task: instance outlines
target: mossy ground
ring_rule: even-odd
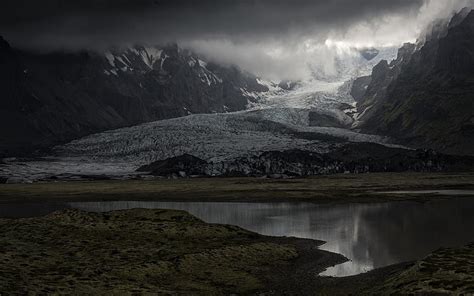
[[[208,295],[249,294],[267,290],[272,281],[281,281],[285,276],[283,271],[281,278],[275,278],[274,270],[284,270],[292,265],[300,255],[297,246],[288,241],[261,236],[234,226],[208,224],[182,211],[138,209],[105,213],[88,213],[75,210],[60,211],[44,217],[10,220],[0,219],[0,293],[21,295],[30,294],[73,294],[92,295],[96,294],[121,295],[155,293],[166,295]],[[313,242],[313,258],[320,259],[330,253],[317,250],[318,242]],[[342,256],[334,255],[332,261],[321,264],[320,269],[345,260]]]
[[[469,245],[461,248],[447,248],[439,249],[396,276],[390,277],[377,287],[370,290],[372,293],[382,295],[390,295],[398,293],[411,294],[438,295],[474,295],[474,244]]]
[[[137,209],[104,213],[90,213],[73,210],[57,212],[44,217],[20,219],[0,219],[0,294],[5,295],[72,295],[232,295],[431,295],[472,295],[474,291],[474,244],[459,249],[440,249],[419,262],[396,265],[372,271],[368,273],[346,278],[318,277],[318,273],[327,267],[345,261],[342,256],[319,250],[317,246],[322,242],[289,238],[274,238],[262,236],[234,226],[208,224],[182,211]]]
[[[312,295],[424,295],[474,295],[474,243],[467,246],[456,248],[448,248],[437,250],[425,258],[416,262],[400,264],[374,270],[364,274],[343,278],[329,278],[321,277],[316,280],[319,289]]]

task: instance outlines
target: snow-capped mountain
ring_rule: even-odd
[[[405,46],[392,63],[380,60],[392,60],[396,57],[392,48],[358,50],[356,55],[340,55],[336,61],[337,69],[335,75],[320,77],[316,74],[308,80],[295,82],[287,81],[278,83],[266,81],[232,67],[225,67],[205,61],[191,52],[174,46],[162,47],[137,47],[111,50],[103,54],[89,53],[74,63],[69,60],[76,55],[64,55],[66,68],[46,77],[74,83],[74,88],[85,92],[86,98],[77,103],[77,108],[85,108],[89,118],[84,121],[93,126],[96,120],[110,119],[117,115],[125,121],[108,123],[98,127],[109,130],[81,138],[75,133],[76,140],[64,145],[56,146],[49,157],[33,161],[5,160],[6,164],[0,166],[0,176],[13,176],[21,180],[38,180],[60,175],[134,175],[136,169],[148,164],[183,155],[191,155],[206,163],[206,174],[227,174],[233,171],[258,173],[260,164],[272,163],[270,170],[286,170],[297,167],[298,174],[311,174],[319,172],[340,172],[346,169],[360,171],[383,170],[387,168],[428,170],[440,168],[433,155],[413,153],[404,147],[395,145],[390,138],[361,133],[351,130],[366,113],[360,111],[362,105],[370,103],[365,95],[365,86],[359,93],[364,93],[357,110],[354,98],[354,86],[359,83],[355,76],[368,74],[374,64],[374,74],[380,67],[401,64],[412,51]],[[297,155],[315,162],[308,167],[286,162],[287,155],[285,151],[299,151]],[[23,79],[37,89],[35,70],[27,70]],[[358,150],[369,158],[360,159],[353,155],[348,159],[344,147],[352,151]],[[382,158],[394,156],[395,162],[403,160],[409,166],[401,168]],[[365,82],[372,85],[367,91],[375,88],[379,76],[373,75]],[[81,129],[84,120],[81,116],[74,115],[65,122],[76,121]],[[98,110],[91,111],[90,98],[98,99],[93,106]],[[42,114],[46,107],[40,104],[39,112],[32,115]],[[374,152],[381,158],[376,161],[370,160]],[[43,97],[37,97],[40,102],[51,103]],[[122,125],[134,125],[126,128],[111,129]],[[53,88],[53,91],[63,91],[63,83],[60,88]],[[97,92],[98,86],[105,87],[105,91]],[[17,57],[23,58],[24,53],[17,53]],[[400,67],[391,67],[398,73]],[[92,133],[92,128],[83,133]],[[373,147],[362,143],[373,143]],[[319,161],[328,157],[329,161]]]
[[[10,54],[18,60],[17,69],[27,69],[26,73],[19,75],[19,79],[31,87],[30,92],[37,93],[38,108],[24,114],[18,114],[15,120],[26,120],[27,125],[34,121],[39,124],[32,131],[39,131],[31,139],[41,141],[45,139],[47,144],[104,130],[111,130],[91,135],[57,147],[47,161],[9,162],[0,168],[1,174],[33,179],[59,174],[133,173],[135,169],[148,163],[186,153],[214,163],[232,162],[236,159],[257,156],[262,152],[301,149],[325,154],[347,142],[371,142],[387,144],[388,138],[361,134],[348,130],[353,123],[354,101],[350,94],[351,73],[363,73],[363,69],[376,60],[375,53],[370,61],[359,55],[365,62],[353,59],[345,64],[346,73],[329,81],[312,78],[306,81],[277,83],[266,81],[232,67],[223,67],[203,60],[195,54],[174,45],[165,47],[137,47],[111,50],[103,54],[91,53],[61,55],[62,64],[55,63],[58,56],[54,54],[47,59],[40,55],[32,55],[28,60],[25,53],[9,49]],[[44,120],[45,112],[54,111],[53,117]],[[128,128],[112,130],[125,125],[133,126]],[[152,123],[138,124],[159,119]]]
[[[69,141],[92,133],[161,119],[178,117],[190,114],[227,112],[243,110],[262,93],[269,91],[268,86],[260,83],[254,75],[240,70],[236,67],[226,67],[204,61],[192,52],[181,49],[175,45],[160,47],[148,47],[138,46],[122,49],[114,49],[104,53],[86,51],[77,53],[33,53],[14,49],[4,40],[0,38],[0,92],[2,96],[0,103],[0,155],[16,155],[32,151],[38,148],[48,148],[55,144]]]

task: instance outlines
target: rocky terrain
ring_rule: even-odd
[[[362,76],[364,77],[359,77],[355,79],[352,83],[351,90],[351,95],[357,103],[358,102],[360,101],[364,98],[369,85],[370,85],[372,78],[372,76]]]
[[[433,151],[409,150],[398,148],[390,148],[382,145],[366,143],[352,143],[327,153],[321,153],[299,150],[275,151],[265,152],[257,156],[243,157],[228,161],[216,162],[208,162],[188,154],[154,162],[139,168],[139,172],[149,172],[153,175],[171,177],[204,176],[269,176],[275,178],[299,177],[343,173],[396,172],[426,172],[471,171],[474,167],[474,157],[461,157],[439,154]]]
[[[409,146],[416,147],[429,147],[443,152],[455,154],[474,154],[474,103],[472,95],[474,91],[473,75],[474,61],[474,11],[464,9],[447,22],[436,23],[428,33],[415,44],[406,44],[399,51],[398,58],[390,63],[383,61],[374,67],[370,82],[364,95],[360,96],[359,82],[352,91],[359,97],[358,110],[359,114],[357,127],[365,132],[380,134],[392,137]]]

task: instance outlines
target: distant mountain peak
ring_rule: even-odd
[[[369,61],[373,59],[379,55],[380,51],[378,49],[371,47],[373,48],[368,48],[362,49],[359,51],[362,56],[367,60]]]

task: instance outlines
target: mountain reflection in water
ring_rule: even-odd
[[[347,276],[357,274],[388,265],[422,258],[437,248],[461,245],[474,240],[474,214],[474,199],[465,198],[428,202],[430,203],[400,202],[372,204],[318,205],[306,203],[227,203],[205,202],[142,202],[128,201],[106,202],[83,202],[69,203],[68,207],[100,212],[123,209],[138,208],[157,208],[185,210],[207,222],[237,225],[243,228],[266,235],[275,236],[290,236],[323,240],[327,242],[320,248],[342,254],[352,261],[328,269],[323,275],[334,276]]]

